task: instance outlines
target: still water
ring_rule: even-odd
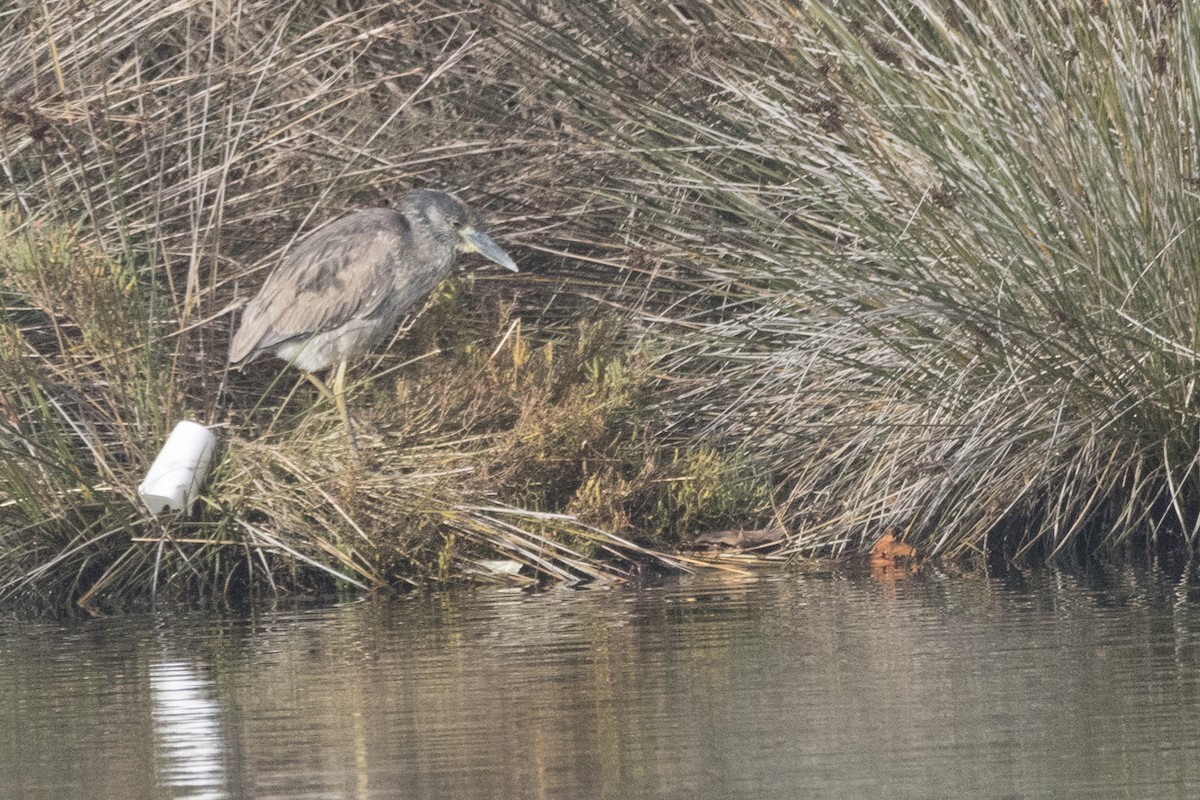
[[[891,582],[840,573],[761,572],[741,577],[707,575],[640,589],[522,591],[484,590],[235,615],[175,611],[68,622],[0,622],[0,797],[25,798],[1079,798],[1200,798],[1200,590],[1194,582],[1129,570],[1098,575],[946,576],[930,568],[918,576]]]

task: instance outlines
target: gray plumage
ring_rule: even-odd
[[[329,390],[312,373],[335,366],[332,392],[353,448],[357,450],[344,398],[346,362],[364,354],[394,332],[401,315],[427,296],[450,271],[459,252],[475,252],[513,271],[518,269],[510,257],[481,229],[478,214],[455,197],[436,190],[413,190],[403,195],[397,209],[373,209],[356,212],[319,229],[302,239],[269,276],[258,293],[247,305],[228,352],[231,365],[270,352],[302,370],[324,393]]]
[[[255,298],[248,303],[230,348],[229,361],[234,364],[270,352],[310,373],[362,356],[393,333],[402,314],[428,295],[449,272],[459,252],[477,252],[515,272],[517,266],[480,227],[478,215],[458,199],[437,190],[414,190],[404,195],[397,209],[369,209],[342,218],[304,237],[270,275]]]

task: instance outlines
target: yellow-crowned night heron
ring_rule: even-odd
[[[481,228],[479,215],[457,198],[437,190],[414,190],[404,194],[397,207],[358,211],[319,229],[302,239],[269,276],[257,295],[247,305],[230,348],[229,361],[232,365],[269,352],[304,371],[323,392],[325,387],[312,373],[334,366],[332,393],[353,447],[354,439],[344,399],[346,362],[364,354],[395,331],[401,315],[429,294],[449,272],[458,253],[475,252],[515,272],[516,264]]]

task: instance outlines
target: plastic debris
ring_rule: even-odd
[[[198,497],[208,471],[210,462],[215,449],[215,438],[209,430],[200,424],[186,420],[178,423],[155,459],[138,490],[140,496],[153,515],[157,515],[167,509],[179,510],[187,514]]]

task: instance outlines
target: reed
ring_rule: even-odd
[[[643,560],[673,566],[658,550],[708,528],[784,525],[794,554],[854,551],[890,528],[926,552],[1039,554],[1197,540],[1196,322],[1199,242],[1194,137],[1200,109],[1196,13],[1186,3],[750,2],[684,0],[670,4],[368,3],[254,0],[199,5],[140,0],[105,0],[87,5],[33,3],[0,14],[0,226],[0,595],[53,602],[417,583],[435,580],[621,579]],[[376,362],[358,370],[354,389],[372,469],[355,470],[330,410],[275,364],[229,373],[224,361],[235,312],[293,239],[334,216],[431,182],[482,206],[524,272],[502,282],[486,271],[449,284]],[[218,425],[224,442],[200,515],[188,522],[147,519],[132,491],[171,425],[183,416]],[[488,566],[501,556],[523,565],[515,579]]]
[[[1131,543],[1195,543],[1199,526],[1196,328],[1200,248],[1194,133],[1199,114],[1196,10],[1187,3],[995,3],[854,1],[837,3],[725,2],[560,10],[517,27],[524,51],[550,53],[553,66],[541,76],[572,130],[584,132],[614,164],[596,195],[607,213],[597,226],[625,226],[631,267],[656,281],[660,296],[645,308],[668,352],[659,367],[672,428],[687,442],[715,435],[749,443],[752,463],[774,479],[795,552],[847,551],[893,528],[927,552],[1110,550]]]
[[[0,151],[6,176],[0,236],[0,599],[48,604],[116,605],[147,596],[210,597],[400,585],[459,579],[512,582],[623,580],[648,562],[670,570],[681,564],[654,549],[671,524],[633,529],[642,512],[625,502],[586,503],[575,496],[616,480],[641,502],[669,496],[687,450],[646,441],[648,371],[635,350],[616,347],[617,325],[579,324],[569,302],[553,302],[570,282],[570,234],[560,233],[580,211],[554,190],[536,193],[541,205],[521,202],[572,158],[511,105],[522,66],[493,46],[489,18],[466,4],[259,2],[205,5],[113,0],[82,8],[53,3],[16,8],[0,17]],[[351,207],[381,204],[407,187],[430,182],[456,191],[488,210],[531,276],[502,284],[483,274],[469,293],[449,283],[387,353],[358,372],[354,390],[368,467],[350,457],[329,410],[277,363],[231,373],[224,363],[234,312],[293,238]],[[198,512],[189,520],[149,518],[134,489],[172,424],[183,417],[218,426],[222,447]],[[642,470],[646,453],[661,453],[665,468]]]

